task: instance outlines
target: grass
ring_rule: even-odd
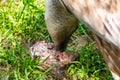
[[[50,70],[43,71],[41,70],[39,65],[41,64],[38,60],[40,59],[34,60],[30,57],[30,54],[27,48],[32,44],[38,41],[42,40],[51,41],[51,39],[47,31],[44,19],[44,14],[45,8],[44,10],[45,5],[45,1],[43,0],[5,0],[1,0],[0,5],[0,80],[42,80],[46,79],[50,80],[54,80],[49,72]],[[80,55],[79,56],[76,61],[72,62],[72,64],[71,64],[66,72],[69,79],[74,80],[113,80],[113,79],[102,57],[101,56],[100,52],[98,49],[94,48],[95,43],[89,38],[89,44],[86,45],[81,47],[77,46],[77,44],[72,45],[71,47],[69,44],[67,50],[71,52],[77,53]],[[79,27],[76,32],[72,35],[70,42],[72,42],[77,38],[83,36],[85,36],[90,37],[85,32],[89,30],[87,29],[86,29],[85,25],[81,23]],[[2,2],[5,1],[4,3]]]

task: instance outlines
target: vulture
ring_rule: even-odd
[[[87,25],[90,30],[92,31],[94,38],[94,39],[99,47],[99,48],[101,51],[104,59],[112,75],[115,80],[120,80],[120,0],[46,0],[45,19],[48,31],[54,43],[54,49],[58,51],[64,51],[67,45],[69,38],[75,30],[76,30],[79,23],[79,21],[81,21],[86,25]]]

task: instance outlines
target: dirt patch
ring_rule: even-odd
[[[53,45],[53,43],[48,43],[44,41],[38,41],[40,42],[36,42],[33,46],[31,46],[29,50],[30,50],[31,56],[35,59],[38,55],[40,58],[40,62],[45,62],[41,65],[39,66],[41,66],[43,70],[45,70],[51,67],[52,66],[54,66],[52,72],[53,73],[55,78],[57,79],[55,80],[63,80],[64,78],[65,76],[66,78],[65,72],[67,69],[67,65],[68,65],[77,58],[77,55],[75,54],[73,54],[69,52],[62,52],[56,51],[52,49]]]

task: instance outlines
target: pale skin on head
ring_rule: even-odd
[[[71,35],[75,30],[76,29],[78,24],[78,20],[84,22],[94,33],[94,38],[98,45],[101,51],[105,61],[109,68],[115,80],[120,80],[120,0],[50,0],[46,0],[46,22],[48,30],[52,39],[54,43],[56,48],[58,48],[58,50],[65,50],[62,48],[66,48],[64,46],[64,43],[66,47],[66,42]],[[60,1],[60,3],[58,2]],[[62,44],[63,46],[61,46]],[[69,13],[70,12],[72,13]]]

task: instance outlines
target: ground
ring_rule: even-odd
[[[3,80],[54,80],[53,77],[50,72],[52,68],[52,67],[49,68],[43,71],[41,68],[40,64],[42,64],[43,63],[39,62],[39,58],[38,56],[35,60],[30,56],[29,47],[31,46],[38,41],[45,41],[50,42],[52,41],[50,37],[46,28],[45,21],[44,22],[45,1],[43,0],[0,0],[0,72],[0,79]],[[97,48],[94,41],[90,38],[90,34],[86,34],[90,32],[89,31],[83,23],[80,23],[78,28],[75,33],[71,37],[66,51],[67,51],[78,54],[78,58],[70,64],[68,68],[65,73],[67,74],[66,80],[113,80],[113,79],[101,55],[101,53]],[[82,45],[85,43],[87,45]]]

